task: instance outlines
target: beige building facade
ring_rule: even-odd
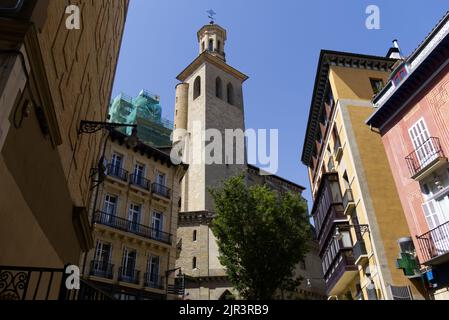
[[[134,147],[130,147],[127,142],[128,136],[118,131],[113,131],[105,151],[105,179],[98,187],[98,196],[93,197],[90,213],[93,225],[94,249],[83,255],[80,263],[83,267],[83,274],[104,291],[120,300],[156,300],[181,298],[176,294],[170,294],[169,286],[175,285],[176,236],[180,196],[180,182],[187,168],[184,164],[174,165],[171,161],[169,154],[140,142]]]

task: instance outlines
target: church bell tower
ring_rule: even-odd
[[[194,135],[194,129],[200,126],[203,131],[214,129],[220,131],[222,135],[222,163],[189,163],[189,169],[183,183],[184,192],[181,207],[181,211],[213,211],[213,202],[207,188],[216,186],[229,177],[245,169],[246,165],[235,158],[230,159],[229,154],[225,153],[225,130],[245,129],[242,84],[248,77],[226,63],[225,46],[227,38],[227,33],[225,29],[215,23],[211,23],[202,27],[197,34],[199,49],[199,55],[190,65],[185,68],[177,78],[180,82],[176,88],[175,119],[175,129],[185,129],[191,137],[185,151],[190,154],[199,152],[199,142]],[[233,155],[245,153],[245,146],[235,144]],[[205,146],[211,142],[206,137]],[[174,136],[174,143],[180,137]]]
[[[242,85],[249,78],[228,64],[226,60],[225,47],[227,39],[226,29],[212,22],[200,29],[197,34],[199,54],[177,77],[180,82],[176,88],[175,117],[175,134],[173,138],[174,143],[180,143],[183,136],[177,136],[177,129],[181,129],[188,138],[183,155],[201,153],[199,146],[204,147],[206,155],[211,141],[207,135],[210,129],[215,132],[220,132],[222,137],[221,163],[192,163],[188,161],[189,167],[182,181],[181,192],[182,197],[178,229],[178,249],[177,265],[188,276],[201,282],[207,278],[209,283],[188,289],[189,299],[215,300],[233,288],[227,279],[225,271],[218,259],[218,248],[210,226],[214,213],[214,204],[208,189],[220,186],[223,181],[230,177],[246,170],[244,138],[239,145],[235,138],[231,159],[225,149],[225,131],[236,130],[244,131],[244,109]],[[205,133],[204,140],[194,134],[199,129]],[[243,155],[243,161],[239,161],[237,154]],[[213,156],[221,156],[214,151]]]

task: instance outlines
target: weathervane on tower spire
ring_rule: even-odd
[[[215,18],[216,12],[213,12],[215,11],[211,9],[205,12],[208,13],[208,18],[212,19],[211,20],[210,24],[214,24],[215,22]]]

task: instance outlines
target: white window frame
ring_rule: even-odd
[[[420,165],[424,166],[434,160],[434,157],[431,157],[432,152],[435,157],[437,156],[433,142],[430,138],[431,138],[430,132],[423,116],[418,121],[413,124],[408,130],[409,136],[411,140],[413,147]]]

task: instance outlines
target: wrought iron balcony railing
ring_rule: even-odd
[[[164,289],[165,285],[164,284],[165,278],[160,276],[156,274],[149,273],[145,273],[144,276],[144,286],[145,288]]]
[[[102,212],[97,212],[94,218],[94,223],[98,223],[104,225],[123,231],[132,233],[145,238],[154,240],[168,244],[171,244],[172,239],[172,235],[157,229],[151,228],[147,226],[125,219],[117,217],[113,215]]]
[[[107,175],[108,175],[123,181],[128,181],[128,171],[127,171],[122,168],[118,166],[112,165],[114,164],[109,164],[107,167]]]
[[[167,187],[163,185],[157,183],[153,183],[152,185],[151,192],[166,198],[169,199],[171,198],[171,190]]]
[[[71,300],[115,300],[113,297],[102,291],[94,285],[84,279],[80,278],[80,286],[79,290],[68,290],[66,286],[67,275],[64,269],[50,268],[24,267],[6,266],[0,266],[0,300],[60,300],[64,301]]]
[[[104,261],[92,260],[91,262],[90,271],[90,275],[104,278],[108,279],[112,279],[113,277],[113,271],[114,265]]]
[[[140,271],[135,269],[130,269],[122,267],[120,267],[119,270],[118,279],[119,281],[128,283],[133,284],[140,284]]]
[[[440,143],[439,139],[435,137],[431,137],[415,150],[408,155],[405,159],[411,175],[413,177],[417,176],[429,166],[433,164],[435,160],[440,158],[444,158],[445,156]]]
[[[449,221],[420,236],[417,236],[418,243],[424,260],[423,263],[438,257],[449,253]]]
[[[142,189],[149,191],[150,189],[151,184],[149,180],[145,178],[140,175],[132,174],[130,177],[130,183]]]

